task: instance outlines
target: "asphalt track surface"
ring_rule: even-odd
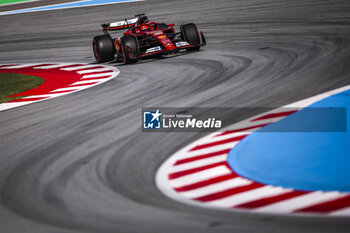
[[[156,21],[181,23],[194,21],[207,37],[208,45],[202,51],[158,60],[148,60],[135,65],[119,66],[121,73],[116,79],[84,91],[6,111],[0,113],[0,232],[12,233],[27,232],[39,233],[60,232],[238,232],[349,232],[350,226],[349,218],[331,218],[266,215],[220,210],[204,209],[175,202],[164,196],[155,186],[154,176],[157,169],[168,156],[192,141],[205,135],[201,133],[141,133],[141,107],[146,106],[183,107],[277,107],[336,88],[349,84],[350,62],[350,2],[346,0],[314,1],[247,0],[237,1],[224,0],[172,1],[149,0],[141,2],[4,16],[0,16],[0,63],[33,62],[94,62],[91,44],[92,36],[100,34],[99,24],[145,12]],[[258,114],[253,111],[242,111],[238,109],[235,114],[222,116],[236,121]]]

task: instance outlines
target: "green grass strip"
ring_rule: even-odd
[[[25,96],[6,98],[6,97],[26,91],[34,88],[40,85],[44,82],[44,79],[40,78],[40,77],[21,74],[13,73],[0,73],[0,103],[2,103],[19,99],[24,97]]]
[[[14,3],[21,2],[30,1],[32,0],[0,0],[0,5]]]

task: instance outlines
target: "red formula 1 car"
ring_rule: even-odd
[[[149,22],[145,14],[138,14],[132,19],[128,19],[108,24],[102,24],[104,35],[96,36],[93,40],[93,49],[95,57],[98,63],[106,62],[114,60],[122,61],[127,64],[136,62],[138,59],[150,56],[175,53],[182,49],[189,51],[199,50],[201,46],[207,45],[203,33],[198,30],[195,24],[191,23],[182,24],[180,27],[180,32],[175,32],[174,24],[167,24],[163,23]],[[113,39],[108,31],[117,30],[123,30],[127,29],[122,36]]]

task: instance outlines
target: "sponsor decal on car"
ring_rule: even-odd
[[[134,18],[134,19],[125,20],[123,21],[119,21],[112,23],[111,22],[109,26],[111,27],[124,26],[130,24],[135,24],[137,22],[138,18]]]
[[[159,51],[161,50],[161,47],[159,46],[151,48],[150,48],[146,50],[146,54],[149,53]]]
[[[191,45],[187,42],[182,41],[180,42],[176,42],[176,47],[179,47]]]

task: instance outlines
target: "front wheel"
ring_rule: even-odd
[[[94,37],[93,42],[93,47],[94,55],[96,59],[97,62],[100,63],[106,62],[114,60],[115,54],[115,48],[112,39],[109,35],[100,35],[102,36],[98,36]]]
[[[139,51],[138,42],[135,36],[126,36],[122,38],[122,48],[123,60],[125,64],[135,63],[140,53]]]
[[[193,23],[187,23],[189,24],[185,24],[181,25],[181,30],[182,38],[191,45],[199,45],[194,47],[193,47],[185,49],[188,51],[199,50],[200,48],[200,36],[197,28],[195,24]]]

